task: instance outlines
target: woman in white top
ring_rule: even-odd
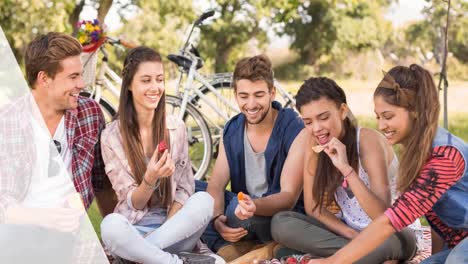
[[[272,223],[272,234],[274,239],[287,247],[310,254],[315,257],[326,257],[331,255],[349,242],[376,217],[382,214],[391,203],[390,179],[396,176],[398,162],[392,149],[386,142],[384,137],[373,129],[358,127],[347,105],[345,93],[333,80],[323,77],[307,79],[296,94],[296,105],[310,134],[306,148],[304,175],[304,200],[306,215],[295,212],[282,212],[274,216]],[[411,259],[416,251],[416,236],[408,229],[396,234],[375,250],[357,262],[360,263],[380,263],[393,260],[400,261]],[[335,202],[341,210],[333,212],[332,208]],[[336,153],[343,153],[343,159],[335,159]]]

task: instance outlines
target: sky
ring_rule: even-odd
[[[407,22],[415,20],[419,20],[424,19],[420,11],[429,4],[423,0],[400,0],[398,4],[392,4],[387,13],[384,17],[392,22],[394,26],[398,27]]]

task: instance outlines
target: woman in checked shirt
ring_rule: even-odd
[[[106,172],[116,193],[118,202],[113,213],[105,217],[101,225],[103,241],[111,253],[129,260],[140,263],[180,264],[195,259],[204,263],[214,263],[213,257],[180,252],[193,252],[213,213],[213,200],[207,192],[194,193],[194,180],[188,152],[186,129],[182,121],[165,114],[165,101],[164,70],[160,55],[155,51],[146,47],[138,47],[129,52],[124,62],[123,77],[119,106],[118,117],[102,133],[101,141],[103,158]]]

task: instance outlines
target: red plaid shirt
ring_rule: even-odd
[[[82,195],[86,208],[89,207],[94,197],[93,186],[95,191],[102,189],[106,176],[100,148],[100,132],[104,129],[105,123],[103,115],[97,102],[89,98],[79,97],[79,105],[77,109],[67,111],[65,115],[65,124],[68,142],[68,146],[72,151],[72,172],[74,185],[77,191]]]
[[[26,96],[0,110],[0,223],[4,222],[4,215],[6,208],[23,200],[27,193],[33,172],[34,159],[36,150],[32,141],[33,134],[31,125],[28,121],[32,112],[29,101],[31,96]],[[75,188],[82,196],[86,207],[88,209],[94,197],[94,190],[99,190],[103,188],[106,177],[100,149],[100,134],[106,124],[98,104],[91,99],[80,97],[77,109],[67,111],[65,115],[65,123],[68,145],[72,152],[72,175]]]

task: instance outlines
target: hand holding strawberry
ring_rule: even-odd
[[[172,160],[171,155],[168,150],[168,147],[165,141],[161,141],[154,152],[152,157],[148,163],[146,172],[144,176],[146,181],[153,186],[155,184],[158,178],[163,177],[168,177],[172,175],[175,170],[175,166]]]

